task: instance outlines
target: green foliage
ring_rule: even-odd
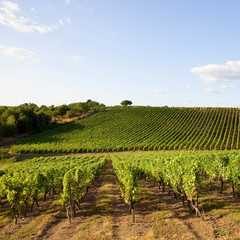
[[[149,180],[163,183],[175,192],[182,195],[186,195],[189,200],[193,200],[199,192],[200,186],[203,186],[203,179],[206,172],[212,180],[218,178],[229,182],[234,186],[238,193],[240,192],[240,153],[237,151],[225,151],[203,152],[199,151],[193,152],[181,152],[176,151],[172,152],[161,152],[149,153],[133,154],[133,153],[114,156],[112,158],[114,170],[119,180],[119,187],[127,205],[132,201],[137,201],[138,197],[137,190],[137,176],[141,176],[143,175]]]
[[[65,117],[68,118],[72,118],[76,116],[77,116],[75,111],[71,110],[68,110],[66,113]]]
[[[0,137],[7,137],[12,136],[16,134],[19,134],[28,132],[41,129],[41,127],[47,125],[51,119],[51,114],[47,111],[42,110],[44,109],[40,109],[34,104],[29,103],[31,104],[23,104],[17,107],[0,107]]]
[[[102,103],[96,102],[98,101],[93,101],[89,99],[90,100],[86,100],[88,101],[86,102],[89,108],[93,109],[94,108],[102,108],[106,106]]]
[[[194,149],[192,150],[202,149],[206,150],[211,149],[238,149],[240,134],[239,110],[233,108],[229,109],[225,108],[181,108],[159,107],[118,107],[107,110],[105,110],[88,118],[80,120],[71,124],[21,140],[12,147],[15,151],[22,152],[91,152],[114,151],[141,150],[167,150]],[[227,113],[228,118],[224,118]]]
[[[69,204],[69,183],[72,187],[72,195],[75,202],[79,203],[87,188],[91,183],[93,179],[99,175],[104,165],[106,160],[104,156],[100,157],[85,156],[77,157],[55,157],[35,158],[24,163],[8,168],[3,171],[0,171],[0,199],[6,199],[12,207],[19,205],[33,202],[33,201],[37,202],[40,194],[53,193],[59,192],[62,193],[63,202],[65,205]]]
[[[63,116],[67,113],[66,112],[70,110],[70,108],[66,105],[62,105],[57,107],[56,108],[53,113],[55,117],[56,116]]]
[[[118,183],[121,193],[121,194],[124,199],[125,203],[129,205],[138,201],[138,178],[137,173],[132,165],[130,161],[126,161],[121,159],[122,158],[112,156],[112,161],[113,167],[118,179]]]
[[[8,151],[6,150],[8,149],[1,149],[0,147],[0,160],[2,160],[6,158],[6,155]]]
[[[122,106],[125,106],[132,105],[132,102],[129,100],[123,100],[121,103]]]
[[[86,190],[93,180],[93,179],[97,177],[102,170],[105,163],[105,159],[104,161],[100,161],[96,163],[90,164],[84,166],[78,167],[80,166],[71,169],[65,173],[63,180],[63,189],[62,200],[64,205],[69,205],[71,204],[70,199],[70,191],[71,193],[72,201],[79,205],[82,198],[85,194]]]
[[[73,103],[68,105],[71,110],[76,113],[85,113],[89,111],[91,109],[96,109],[101,108],[106,106],[103,104],[101,104],[95,101],[93,101],[89,99],[89,100],[86,101],[88,102],[83,102]]]
[[[52,120],[57,120],[54,118],[72,118],[80,115],[89,111],[90,108],[95,108],[104,107],[104,104],[100,104],[95,101],[89,100],[86,102],[81,102],[67,105],[63,105],[55,107],[53,105],[49,107],[43,105],[40,107],[33,103],[26,103],[22,104],[17,107],[10,107],[0,106],[0,138],[5,137],[14,136],[14,135],[33,131],[36,132],[40,132],[44,130],[49,124]],[[56,126],[52,124],[52,127]]]

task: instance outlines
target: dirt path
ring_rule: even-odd
[[[106,239],[112,239],[112,218],[111,214],[112,194],[112,187],[111,174],[111,169],[109,163],[107,163],[106,167],[100,175],[96,182],[91,185],[88,192],[84,198],[81,204],[80,211],[78,210],[70,225],[69,221],[65,218],[61,219],[61,221],[56,224],[53,224],[47,227],[42,235],[39,239],[49,239],[53,240],[68,239],[102,239],[102,235]]]

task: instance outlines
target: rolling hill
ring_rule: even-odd
[[[123,108],[113,108],[99,113],[88,118],[83,119],[71,124],[38,134],[32,136],[21,140],[12,145],[12,150],[19,152],[48,153],[53,152],[92,152],[115,151],[144,150],[170,150],[193,149],[205,150],[220,149],[239,149],[240,125],[239,109],[235,108],[184,108],[176,107],[172,108],[166,107],[125,107]]]

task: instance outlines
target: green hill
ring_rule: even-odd
[[[199,149],[203,150],[214,149],[239,149],[240,120],[239,116],[240,112],[237,108],[184,108],[152,107],[123,107],[104,111],[90,117],[62,127],[38,134],[22,140],[13,145],[12,149],[18,152],[36,152],[40,153],[49,152],[90,152],[113,151],[140,150],[165,150],[188,149]]]

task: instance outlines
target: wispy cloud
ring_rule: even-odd
[[[186,89],[190,91],[193,90],[190,86],[187,86]]]
[[[64,20],[60,19],[58,20],[60,21],[58,21],[61,26],[65,24],[63,23],[71,23],[71,19],[68,17],[67,16]]]
[[[25,17],[18,14],[21,10],[19,7],[17,3],[11,2],[5,0],[1,2],[0,13],[0,24],[2,24],[11,27],[20,32],[38,32],[42,34],[50,32],[58,28],[59,24],[54,24],[49,26],[45,25],[39,25],[30,19],[26,18]]]
[[[155,93],[162,94],[166,94],[168,92],[163,90],[158,89],[154,89],[153,92]]]
[[[71,2],[71,0],[65,0],[66,5],[67,4],[70,4]]]
[[[240,80],[240,61],[228,61],[227,63],[220,65],[215,64],[211,64],[203,66],[191,68],[190,71],[193,73],[195,73],[202,79],[206,82],[208,83],[211,82],[226,82],[232,80]]]
[[[37,59],[37,56],[32,52],[28,50],[22,48],[12,47],[8,47],[1,45],[0,46],[0,53],[8,57],[10,57],[16,60],[23,60],[28,59],[34,61],[38,60]]]
[[[74,55],[76,56],[68,57],[66,58],[72,60],[78,61],[76,60],[84,60],[84,56],[80,55]]]
[[[233,89],[236,88],[232,85],[222,85],[222,88],[225,89]]]
[[[204,92],[209,93],[217,93],[217,91],[216,91],[211,88],[204,88]]]

